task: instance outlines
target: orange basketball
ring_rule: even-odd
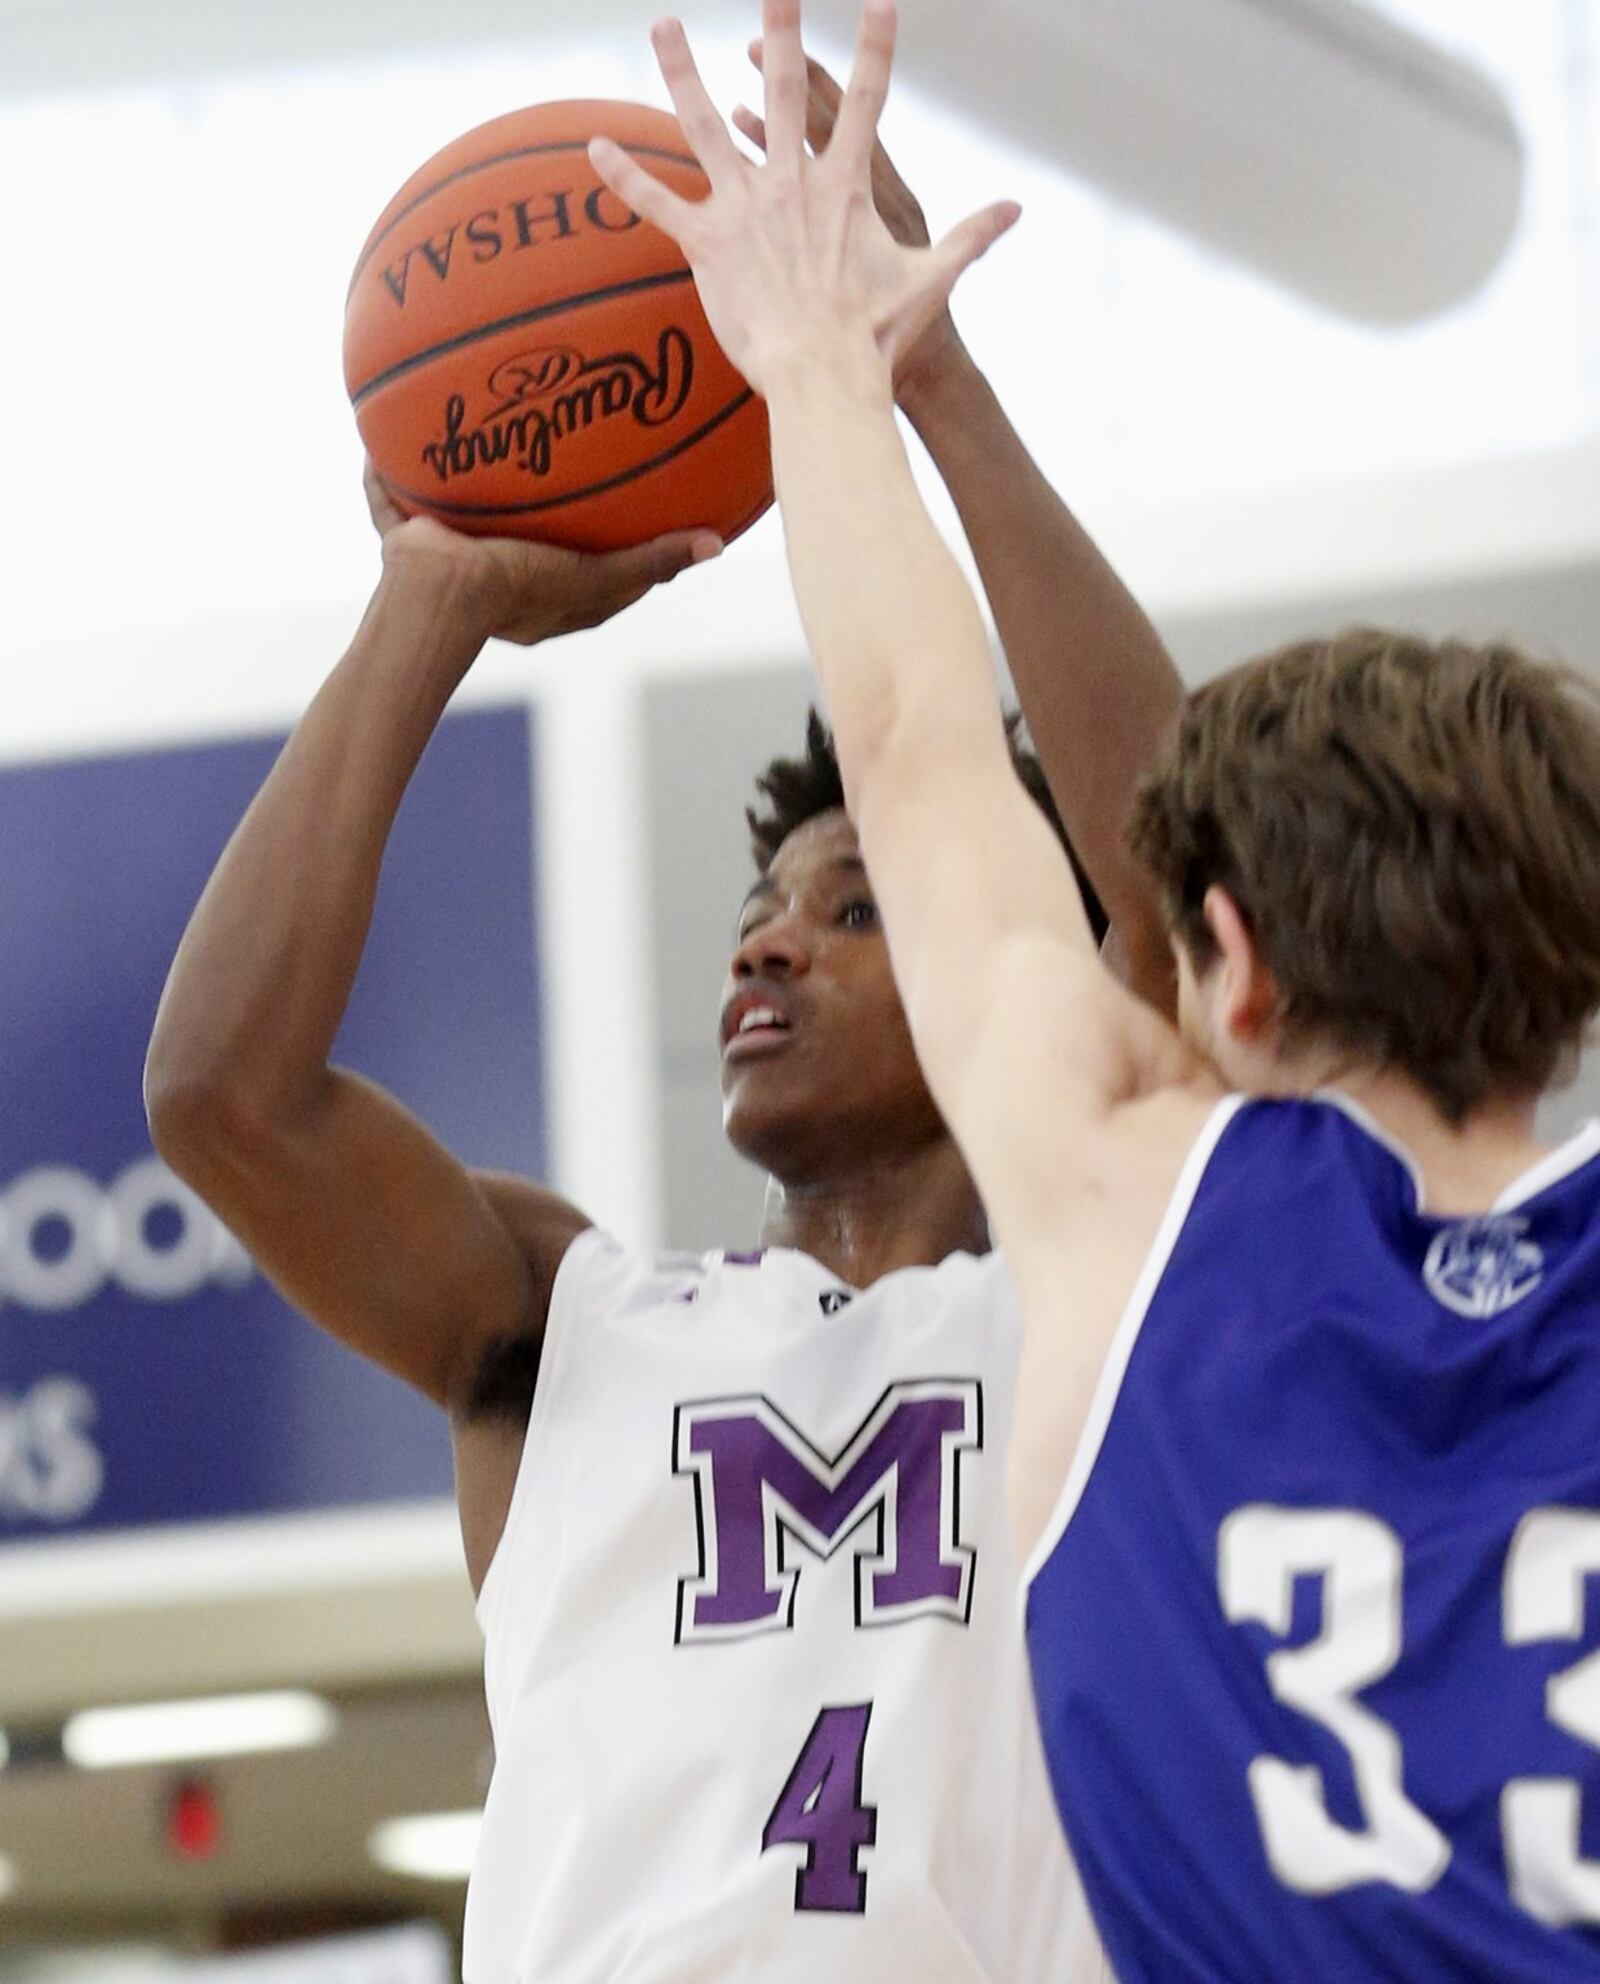
[[[346,303],[344,377],[369,454],[399,504],[471,533],[532,537],[585,550],[617,549],[677,528],[704,527],[730,540],[757,519],[773,498],[766,411],[714,340],[680,250],[603,186],[586,157],[590,138],[608,134],[682,196],[703,198],[708,185],[673,116],[632,103],[573,101],[521,109],[472,130],[430,159],[394,196],[363,246]]]

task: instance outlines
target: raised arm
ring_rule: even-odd
[[[945,308],[902,356],[896,370],[896,395],[951,494],[975,558],[1035,746],[1068,831],[1112,921],[1111,960],[1133,989],[1171,1018],[1177,989],[1161,908],[1145,871],[1130,857],[1124,834],[1137,782],[1178,714],[1181,682],[1154,626],[1036,464]],[[930,236],[923,210],[879,141],[871,158],[871,185],[877,210],[895,241],[927,249]],[[807,59],[807,143],[819,155],[831,141],[844,97],[839,85],[820,63]],[[732,121],[751,142],[764,146],[764,121],[741,107]],[[759,68],[762,43],[750,51]]]
[[[804,153],[806,82],[797,0],[765,0],[766,165],[757,169],[739,154],[702,88],[678,23],[657,28],[656,50],[681,120],[713,184],[710,199],[690,207],[614,146],[598,140],[590,156],[621,197],[681,241],[722,344],[769,403],[778,489],[797,595],[833,719],[844,777],[924,1073],[969,1163],[1021,1287],[1026,1332],[1013,1451],[1013,1507],[1024,1542],[1039,1532],[1085,1417],[1115,1321],[1209,1101],[1174,1031],[1107,972],[1094,950],[1080,897],[1047,827],[1010,772],[978,605],[920,501],[893,415],[893,367],[940,312],[957,277],[1018,217],[1015,207],[990,208],[926,251],[896,245],[874,209],[869,171],[895,35],[892,0],[867,0],[855,73],[828,150],[814,163]]]
[[[766,164],[745,160],[705,93],[680,23],[658,25],[655,49],[681,121],[712,183],[709,200],[684,203],[613,143],[597,139],[590,155],[616,192],[682,244],[721,342],[770,405],[777,482],[796,591],[837,734],[848,803],[857,822],[924,1070],[969,1158],[998,1229],[1023,1234],[1019,1193],[1088,1147],[1084,1131],[1138,1085],[1145,1020],[1160,1040],[1171,1036],[1100,968],[1077,891],[1049,830],[1010,772],[978,603],[922,505],[894,418],[893,371],[943,311],[955,279],[1017,219],[1016,207],[996,206],[962,224],[936,249],[896,244],[875,208],[870,173],[895,36],[891,0],[867,0],[855,73],[826,150],[815,161],[806,154],[807,80],[796,0],[765,0]],[[1027,1108],[1043,1083],[1069,1103],[1045,1124]]]
[[[1138,782],[1178,714],[1181,681],[1153,625],[1032,458],[987,380],[950,326],[947,343],[928,349],[926,370],[910,373],[900,388],[900,400],[948,487],[972,548],[1027,723],[1063,820],[1111,919],[1110,957],[1133,990],[1170,1017],[1176,1013],[1176,987],[1162,909],[1147,876],[1129,853],[1124,836]]]
[[[684,538],[598,561],[527,546],[469,541],[428,522],[402,523],[376,484],[368,484],[385,538],[382,578],[354,641],[301,721],[226,849],[194,913],[170,972],[146,1062],[146,1102],[153,1138],[162,1156],[218,1213],[290,1302],[344,1342],[414,1385],[470,1427],[486,1355],[509,1339],[537,1339],[561,1254],[587,1222],[576,1210],[534,1183],[471,1173],[388,1093],[328,1061],[367,938],[386,843],[408,781],[452,693],[491,634],[531,643],[604,618],[711,547]],[[480,1576],[504,1518],[469,1511],[471,1482],[462,1481],[469,1548]]]

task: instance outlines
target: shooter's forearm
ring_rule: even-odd
[[[972,548],[1036,748],[1069,833],[1113,921],[1134,988],[1163,1008],[1171,999],[1170,961],[1159,902],[1147,876],[1126,850],[1124,831],[1137,783],[1175,719],[1183,694],[1177,673],[1154,626],[1035,464],[989,384],[958,341],[951,339],[936,367],[910,384],[901,401],[951,493]]]
[[[385,573],[351,646],[302,719],[230,842],[194,912],[167,981],[147,1062],[146,1087],[151,1109],[181,1119],[187,1104],[227,1097],[274,1115],[314,1100],[351,991],[370,924],[385,846],[406,785],[455,687],[481,648],[487,631],[448,579],[405,566]]]

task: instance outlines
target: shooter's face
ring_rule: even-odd
[[[896,1161],[946,1134],[918,1066],[853,827],[841,809],[808,820],[788,837],[745,902],[721,1007],[722,1083],[726,1134],[740,1153],[791,1185],[821,1182],[879,1160]]]

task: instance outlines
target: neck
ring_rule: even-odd
[[[863,1289],[897,1268],[936,1264],[958,1249],[981,1254],[989,1248],[987,1224],[969,1174],[953,1142],[946,1137],[899,1160],[874,1160],[870,1167],[800,1184],[769,1177],[761,1235],[763,1245],[791,1248],[811,1255],[850,1286]]]
[[[1386,1135],[1410,1154],[1423,1180],[1425,1210],[1440,1217],[1467,1216],[1487,1211],[1502,1193],[1545,1154],[1548,1147],[1536,1136],[1537,1097],[1494,1097],[1461,1123],[1452,1126],[1423,1092],[1401,1075],[1372,1073],[1341,1076],[1334,1086],[1377,1122]]]

